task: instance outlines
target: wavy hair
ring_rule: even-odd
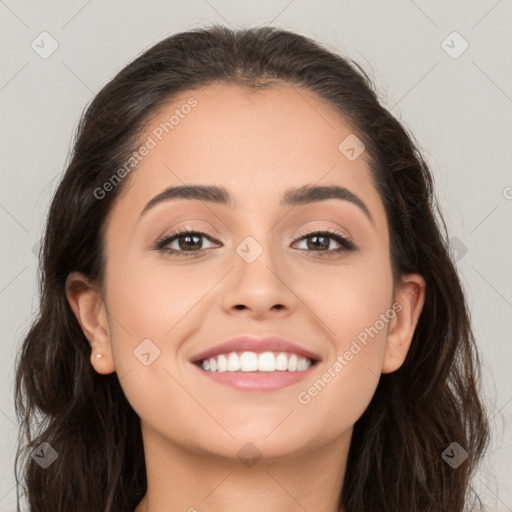
[[[129,159],[149,118],[180,94],[215,83],[240,85],[255,89],[283,83],[306,88],[330,103],[366,146],[373,182],[383,202],[389,224],[390,254],[394,284],[406,273],[419,273],[426,281],[426,299],[405,363],[395,372],[382,375],[372,401],[354,427],[339,505],[347,512],[462,511],[472,495],[471,478],[488,441],[488,421],[478,392],[480,364],[463,287],[450,255],[447,230],[434,193],[433,177],[413,137],[379,101],[375,86],[361,67],[305,36],[275,27],[231,29],[217,24],[172,35],[143,52],[102,88],[85,110],[77,128],[67,168],[52,199],[41,246],[39,276],[40,308],[24,339],[16,361],[15,404],[21,428],[15,467],[19,508],[21,486],[32,512],[132,512],[148,490],[140,421],[124,395],[116,373],[100,376],[90,364],[90,346],[64,294],[67,274],[78,270],[97,283],[102,283],[105,267],[103,227],[115,200],[126,185],[127,178],[99,201],[93,192]],[[442,452],[455,441],[469,454],[465,462],[455,469],[443,460]],[[31,455],[45,441],[59,456],[44,470]]]

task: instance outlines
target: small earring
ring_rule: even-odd
[[[102,354],[97,354],[96,357],[98,359],[102,357]]]

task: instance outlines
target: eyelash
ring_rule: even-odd
[[[301,249],[301,251],[318,254],[322,257],[335,254],[352,252],[356,250],[355,244],[339,232],[328,228],[324,230],[317,230],[313,229],[302,234],[296,241],[300,241],[313,235],[322,235],[331,238],[340,244],[341,248],[325,251],[316,251],[308,249]],[[184,251],[172,249],[166,249],[165,247],[175,240],[184,235],[197,235],[205,237],[211,242],[217,242],[214,238],[203,232],[186,228],[181,228],[166,235],[157,242],[155,249],[165,254],[176,255],[180,257],[186,257],[193,256],[206,249],[199,249],[191,251]]]

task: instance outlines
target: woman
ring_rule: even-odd
[[[410,135],[379,102],[369,79],[358,66],[299,34],[270,27],[234,30],[216,25],[171,36],[141,54],[100,91],[86,111],[78,129],[72,157],[50,207],[42,251],[41,312],[27,335],[17,364],[16,405],[27,439],[18,452],[31,511],[296,511],[461,511],[478,500],[470,494],[470,479],[488,441],[487,421],[477,390],[479,364],[465,298],[447,246],[446,229],[434,197],[432,176]],[[38,413],[46,420],[37,429],[32,425]]]

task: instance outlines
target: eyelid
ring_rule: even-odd
[[[348,242],[354,243],[352,236],[349,234],[340,230],[341,229],[330,227],[324,227],[316,225],[309,228],[305,231],[301,231],[297,238],[301,238],[308,235],[309,235],[321,232],[326,232],[335,235],[339,236]]]
[[[224,236],[215,229],[211,227],[211,224],[203,221],[201,219],[187,218],[186,220],[180,221],[172,224],[171,227],[167,228],[158,239],[160,241],[172,235],[179,233],[195,232],[207,235],[212,239],[219,241],[225,242]]]

